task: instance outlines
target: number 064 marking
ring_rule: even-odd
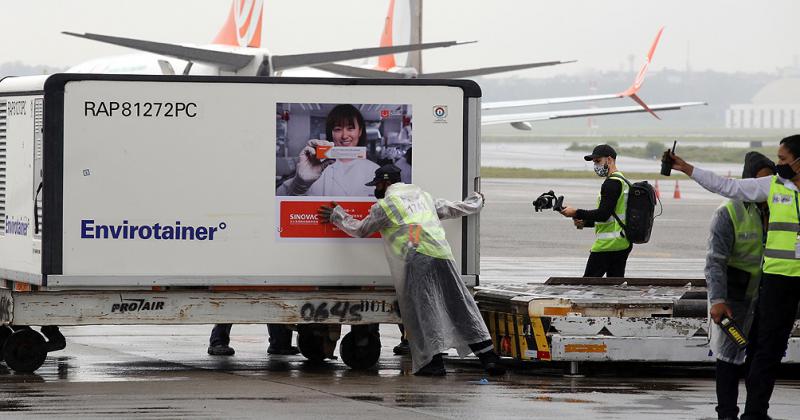
[[[361,309],[361,304],[352,305],[348,302],[337,302],[328,309],[329,302],[323,302],[318,305],[309,302],[302,306],[300,312],[301,318],[306,321],[322,322],[332,318],[336,319],[340,322],[356,322],[362,320]]]

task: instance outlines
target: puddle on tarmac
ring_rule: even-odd
[[[527,399],[535,401],[552,402],[574,403],[581,404],[594,404],[598,402],[594,401],[572,398],[566,398],[556,397],[545,395],[538,395],[527,397]]]
[[[359,401],[372,402],[384,402],[385,398],[380,396],[366,395],[358,395],[354,396],[350,396],[346,397],[348,398]]]
[[[0,412],[4,412],[23,411],[31,406],[22,403],[18,401],[6,399],[7,400],[0,400]]]

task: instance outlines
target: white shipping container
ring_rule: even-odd
[[[401,152],[414,146],[412,181],[435,196],[458,201],[479,185],[478,159],[480,88],[471,81],[450,81],[144,76],[58,74],[49,77],[7,78],[0,81],[0,163],[3,197],[0,231],[0,271],[4,279],[55,288],[95,287],[261,285],[346,286],[392,286],[380,238],[354,239],[326,230],[322,234],[310,211],[323,203],[345,201],[363,209],[375,202],[374,197],[328,193],[312,196],[287,196],[277,190],[297,164],[297,150],[325,123],[324,111],[338,104],[354,105],[364,117],[373,162],[364,163],[370,176],[378,164],[397,160]],[[478,216],[443,222],[465,282],[475,286],[478,273]],[[363,185],[363,180],[353,178],[353,185]]]

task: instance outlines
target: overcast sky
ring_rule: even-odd
[[[628,56],[634,53],[639,64],[660,25],[667,26],[651,69],[685,68],[688,55],[693,70],[746,71],[769,71],[789,66],[800,57],[800,0],[749,1],[745,0],[674,0],[666,1],[632,0],[424,0],[423,41],[478,40],[478,44],[427,52],[423,56],[425,71],[441,71],[466,67],[512,64],[532,61],[578,59],[579,63],[548,69],[535,69],[517,73],[526,76],[549,76],[559,72],[572,73],[590,69],[615,70],[628,68]],[[61,35],[59,31],[91,32],[169,42],[204,44],[212,39],[227,16],[231,0],[0,0],[0,62],[14,61],[63,67],[101,56],[123,54],[130,50]],[[265,0],[263,46],[275,53],[295,53],[377,46],[389,0]]]

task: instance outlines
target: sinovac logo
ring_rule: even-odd
[[[318,214],[302,213],[291,213],[289,216],[289,220],[290,224],[294,225],[303,224],[314,225],[319,224]]]
[[[92,219],[83,219],[81,223],[81,239],[142,240],[167,240],[190,241],[214,241],[218,236],[220,231],[225,230],[227,226],[226,222],[221,222],[215,226],[195,226],[183,224],[179,221],[169,224],[156,223],[152,224],[132,224],[127,220],[123,220],[121,224],[100,224]]]
[[[27,236],[30,225],[30,219],[26,217],[18,217],[10,216],[6,215],[5,222],[5,233],[8,235]]]

